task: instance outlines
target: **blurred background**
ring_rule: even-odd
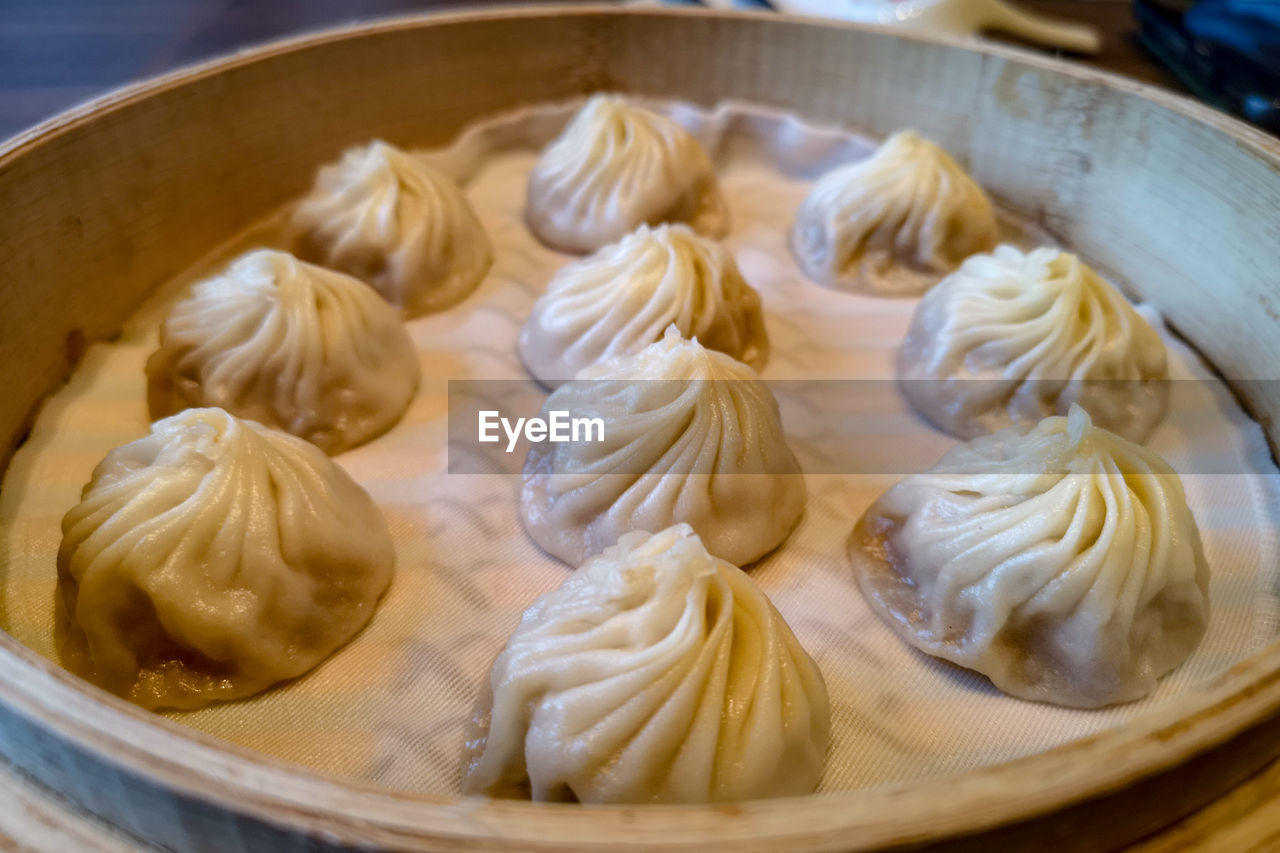
[[[385,16],[514,3],[522,0],[247,0],[0,0],[0,138],[7,137],[61,110],[127,82],[278,37]],[[1074,56],[1078,61],[1198,97],[1274,131],[1280,131],[1280,0],[1014,0],[1024,10],[1094,24],[1102,39],[1097,54]],[[840,15],[846,4],[878,5],[897,10],[909,5],[982,3],[989,0],[818,0],[805,5]],[[783,5],[765,0],[719,0],[709,5],[764,8]],[[1000,39],[1017,42],[1017,37],[1001,35]]]

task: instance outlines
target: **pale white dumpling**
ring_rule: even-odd
[[[446,309],[472,294],[493,263],[492,243],[460,187],[449,177],[413,155],[380,140],[347,150],[338,162],[322,168],[309,195],[299,202],[292,213],[295,249],[301,258],[349,273],[372,286],[408,318]]]
[[[488,796],[591,803],[694,803],[725,802],[812,793],[821,778],[830,727],[828,695],[820,672],[766,596],[742,570],[710,555],[687,524],[654,534],[632,531],[532,604],[495,662],[478,704],[464,769],[464,791]]]
[[[724,352],[758,370],[764,366],[770,350],[759,297],[742,276],[729,250],[683,225],[661,225],[655,228],[643,226],[617,243],[560,269],[552,278],[545,293],[536,303],[519,337],[519,352],[526,367],[534,377],[549,385],[574,377],[580,369],[605,359],[635,353],[661,338],[671,324],[685,337],[696,337],[706,347]]]
[[[742,566],[773,550],[785,539],[803,512],[806,491],[800,467],[785,441],[778,406],[769,389],[747,365],[682,337],[671,327],[663,339],[636,354],[621,356],[583,370],[577,379],[552,393],[543,407],[543,419],[559,409],[574,418],[600,419],[604,440],[583,440],[533,444],[525,463],[520,511],[527,531],[543,550],[574,566],[636,529],[663,529],[680,521],[690,524],[714,555]]]
[[[917,296],[974,253],[994,248],[997,242],[997,223],[993,206],[979,185],[941,147],[911,131],[901,131],[886,139],[870,158],[834,170],[817,181],[797,212],[791,233],[791,251],[808,278],[836,288],[886,296]]]
[[[991,254],[975,255],[924,296],[916,310],[897,360],[900,385],[906,398],[931,421],[953,435],[968,439],[1016,424],[1030,425],[1049,415],[1065,415],[1074,403],[1084,407],[1098,425],[1133,441],[1144,442],[1165,413],[1169,391],[1166,348],[1159,335],[1111,285],[1073,255],[1048,247],[1026,253],[1006,244]]]
[[[191,409],[153,424],[150,435],[109,452],[94,471],[79,504],[64,516],[58,560],[61,650],[67,668],[144,707],[189,709],[250,695],[307,672],[348,641],[369,620],[393,573],[394,551],[385,521],[367,493],[316,447],[300,439],[212,409]]]
[[[1093,425],[1084,410],[1074,406],[1067,417],[1050,417],[1026,433],[1015,427],[953,448],[932,470],[905,478],[873,504],[856,526],[849,547],[864,595],[885,622],[904,639],[921,650],[986,675],[1002,691],[1022,698],[1087,709],[1137,699],[1153,690],[1159,678],[1183,662],[1198,644],[1208,624],[1208,570],[1197,528],[1177,474],[1156,454]]]
[[[329,453],[338,453],[381,434],[397,422],[409,404],[418,385],[420,370],[414,347],[395,310],[363,283],[344,274],[303,262],[284,252],[260,249],[238,258],[224,273],[196,285],[191,295],[175,305],[161,327],[159,348],[147,362],[149,408],[154,419],[191,407],[217,407],[307,439]]]
[[[671,119],[629,104],[620,97],[602,94],[590,98],[556,139],[544,150],[529,177],[526,210],[527,225],[540,240],[555,248],[583,254],[617,241],[645,223],[684,222],[710,237],[722,237],[728,230],[728,214],[711,162],[697,140]]]

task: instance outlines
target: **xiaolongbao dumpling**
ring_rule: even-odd
[[[729,250],[681,225],[662,225],[652,229],[643,224],[638,230],[589,257],[564,266],[551,280],[545,294],[537,301],[519,337],[519,352],[530,373],[545,384],[573,378],[581,368],[617,355],[632,354],[662,338],[665,329],[673,323],[683,337],[697,337],[704,346],[730,355],[759,371],[767,360],[769,349],[759,295],[744,281]]]
[[[671,119],[628,104],[622,98],[601,94],[591,98],[556,139],[543,152],[529,177],[526,216],[530,229],[544,243],[562,250],[586,253],[619,240],[644,223],[684,222],[708,236],[719,237],[728,231],[728,213],[710,161],[697,141]]]
[[[1208,618],[1208,571],[1194,517],[1188,507],[1178,475],[1156,454],[1093,425],[1083,408],[1073,407],[1067,417],[1049,417],[1027,433],[1015,427],[954,448],[930,471],[909,476],[878,499],[856,525],[849,549],[864,594],[883,620],[904,639],[921,650],[986,675],[1002,691],[1022,698],[1086,708],[1136,700],[1153,690],[1159,678],[1184,661],[1204,635]]]
[[[1113,287],[1073,255],[1046,247],[1026,254],[1007,244],[991,254],[976,255],[924,296],[916,310],[898,358],[898,373],[904,396],[932,422],[952,434],[967,439],[1016,424],[1030,425],[1051,414],[1066,414],[1072,404],[1082,405],[1098,425],[1133,441],[1145,441],[1164,414],[1169,394],[1166,349],[1159,335]]]
[[[69,669],[146,708],[194,709],[216,701],[245,697],[309,671],[350,639],[370,618],[393,573],[394,551],[385,521],[367,493],[317,448],[299,438],[211,409],[190,409],[155,423],[148,436],[111,451],[96,468],[79,504],[63,518],[58,564],[63,659]]]
[[[259,250],[240,257],[222,274],[196,285],[191,295],[174,306],[160,330],[160,346],[147,362],[149,408],[154,419],[191,407],[217,407],[307,439],[329,453],[337,453],[381,434],[397,422],[414,396],[420,373],[415,350],[395,311],[365,284],[347,275],[302,262],[283,251]]]
[[[969,255],[996,247],[997,223],[992,205],[983,191],[943,149],[912,131],[902,131],[888,138],[869,159],[838,168],[819,179],[798,210],[791,233],[791,249],[806,277],[836,288],[887,296],[917,296],[959,265]]]
[[[310,194],[296,206],[292,218],[297,253],[304,258],[348,273],[371,285],[408,318],[447,309],[472,293],[491,267],[493,256],[491,243],[469,202],[454,181],[418,158],[379,140],[347,151],[337,163],[321,168]]]
[[[804,511],[804,477],[784,438],[777,404],[768,388],[747,365],[681,337],[670,327],[663,339],[632,356],[621,356],[583,370],[575,383],[566,384],[550,395],[543,408],[544,419],[554,410],[569,412],[572,418],[600,419],[604,439],[533,444],[525,463],[520,509],[526,529],[542,549],[574,566],[618,540],[621,535],[635,529],[662,529],[682,521],[691,525],[714,555],[738,565],[748,564],[780,545]]]
[[[688,525],[680,524],[654,535],[632,531],[532,604],[496,660],[477,706],[474,738],[468,740],[463,790],[492,796],[592,803],[706,803],[809,794],[820,781],[829,733],[830,709],[822,675],[767,597],[741,569],[710,555]]]

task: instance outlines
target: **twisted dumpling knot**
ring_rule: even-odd
[[[1085,410],[1074,406],[1067,417],[1049,417],[1028,432],[1013,428],[955,447],[932,470],[907,477],[873,504],[855,528],[849,549],[862,589],[879,616],[902,637],[921,650],[982,673],[1003,691],[1019,697],[1075,707],[1093,707],[1139,699],[1193,651],[1206,629],[1208,572],[1197,528],[1177,474],[1157,455],[1112,433],[1094,427]]]
[[[529,177],[526,216],[530,229],[547,245],[573,252],[590,252],[620,239],[644,223],[684,222],[708,236],[719,237],[728,231],[728,213],[710,161],[695,138],[669,118],[630,105],[617,96],[599,94],[588,100],[558,137],[545,149]]]
[[[797,212],[791,233],[792,252],[807,278],[833,287],[890,296],[917,296],[975,252],[990,250],[996,245],[998,229],[993,206],[979,185],[940,147],[912,131],[901,131],[886,139],[870,158],[834,170],[817,181]]]
[[[293,242],[300,257],[348,273],[370,285],[409,318],[449,308],[473,292],[490,268],[493,258],[492,244],[473,209],[458,185],[449,177],[413,155],[379,140],[347,150],[338,162],[321,168],[311,191],[295,208],[292,215]]]
[[[820,672],[766,596],[742,570],[710,555],[688,525],[680,524],[653,535],[640,531],[630,532],[532,604],[496,661],[477,707],[475,733],[468,743],[463,789],[493,796],[602,803],[706,803],[812,793],[821,778],[830,725],[829,698]]]
[[[305,263],[282,251],[260,250],[241,255],[223,274],[195,285],[192,294],[175,305],[161,327],[159,347],[147,362],[149,408],[154,419],[188,408],[213,406],[305,438],[329,453],[338,453],[383,433],[398,421],[416,392],[420,371],[415,350],[395,311],[367,286],[350,276]]]
[[[1101,426],[1134,441],[1144,441],[1164,415],[1169,392],[1166,348],[1159,335],[1118,291],[1074,255],[1049,247],[1026,253],[1005,244],[990,254],[975,255],[925,295],[917,308],[898,356],[898,374],[904,395],[926,418],[954,435],[967,439],[1016,424],[1031,425],[1048,415],[1065,415],[1072,405],[1081,404]]]
[[[672,324],[684,337],[697,337],[704,346],[727,353],[757,369],[764,367],[770,349],[759,296],[741,276],[730,251],[683,225],[645,226],[589,257],[566,265],[554,276],[523,327],[519,341],[520,356],[533,376],[549,385],[574,377],[583,367],[621,355],[632,354],[657,341]]]
[[[672,326],[661,340],[632,355],[623,355],[583,370],[576,381],[553,392],[542,412],[567,411],[574,417],[599,418],[604,424],[603,440],[533,445],[525,463],[520,512],[529,533],[544,550],[573,565],[617,541],[620,535],[634,529],[660,529],[687,521],[715,555],[741,566],[759,558],[782,543],[803,512],[805,493],[803,474],[784,438],[777,402],[767,387],[747,365],[681,337]]]
[[[384,519],[366,492],[316,447],[300,439],[212,408],[190,410],[154,423],[150,435],[111,451],[96,468],[79,504],[64,516],[58,561],[62,654],[68,668],[147,708],[190,708],[251,695],[309,670],[351,638],[368,621],[391,576],[395,553]]]

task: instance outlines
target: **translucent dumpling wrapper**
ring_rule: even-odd
[[[904,396],[932,422],[953,435],[968,439],[1016,424],[1031,425],[1050,415],[1065,415],[1075,403],[1085,408],[1098,425],[1133,441],[1144,442],[1164,415],[1169,393],[1166,347],[1158,334],[1116,289],[1075,256],[1050,247],[1025,253],[1005,244],[990,254],[975,255],[925,295],[917,308],[898,357],[898,375]]]
[[[636,529],[660,530],[680,522],[689,523],[713,554],[738,566],[753,562],[783,542],[803,512],[806,491],[802,471],[785,440],[777,403],[769,389],[747,365],[686,339],[670,327],[662,340],[631,356],[621,356],[583,370],[577,380],[554,391],[543,406],[543,419],[558,409],[576,418],[601,422],[602,439],[533,444],[525,461],[520,511],[527,531],[542,549],[574,566]]]
[[[986,675],[1000,690],[1017,697],[1072,707],[1091,708],[1140,699],[1193,652],[1207,628],[1209,573],[1196,524],[1177,474],[1153,452],[1093,425],[1084,410],[1074,406],[1067,417],[1050,417],[1028,432],[1015,427],[954,448],[932,470],[907,477],[878,499],[856,525],[850,541],[850,555],[864,595],[884,622],[915,648]]]
[[[550,386],[574,377],[583,367],[621,355],[633,354],[660,339],[671,324],[685,337],[696,337],[704,346],[728,354],[759,371],[768,359],[769,347],[759,295],[742,277],[731,253],[721,245],[694,232],[685,225],[663,225],[652,228],[645,226],[590,256],[562,267],[552,278],[544,295],[538,299],[519,337],[519,353],[531,375]]]
[[[587,253],[619,240],[643,224],[683,221],[707,236],[720,237],[728,231],[728,212],[709,158],[696,139],[670,118],[628,104],[620,97],[600,93],[588,100],[558,137],[545,148],[529,177],[525,220],[535,235],[549,246],[571,252]]]
[[[224,273],[196,285],[191,294],[173,307],[161,328],[159,349],[147,361],[149,409],[155,419],[192,407],[217,407],[304,438],[329,453],[337,453],[380,435],[398,421],[414,396],[421,375],[416,353],[396,311],[367,286],[353,277],[304,262],[282,251],[258,250],[239,257]]]
[[[58,558],[59,644],[63,662],[70,670],[145,708],[189,709],[248,696],[307,672],[352,638],[369,620],[393,573],[394,551],[386,523],[368,494],[314,445],[216,409],[191,409],[153,424],[150,435],[109,452],[94,471],[79,504],[65,515]]]
[[[818,180],[797,211],[790,237],[792,253],[807,278],[832,287],[882,296],[918,296],[955,268],[969,255],[996,247],[998,231],[994,208],[982,189],[943,148],[911,131],[901,131],[886,139],[870,158],[835,169]]]
[[[767,597],[741,569],[710,555],[688,525],[679,524],[654,535],[632,531],[532,604],[497,658],[479,700],[464,765],[464,791],[498,797],[593,803],[694,803],[725,802],[812,793],[821,778],[830,727],[829,701],[821,673]]]
[[[372,286],[408,318],[444,310],[471,295],[493,264],[492,244],[474,210],[455,181],[417,157],[379,140],[347,150],[339,161],[321,169],[309,194],[296,205],[292,214],[293,243],[299,257],[348,273]]]

